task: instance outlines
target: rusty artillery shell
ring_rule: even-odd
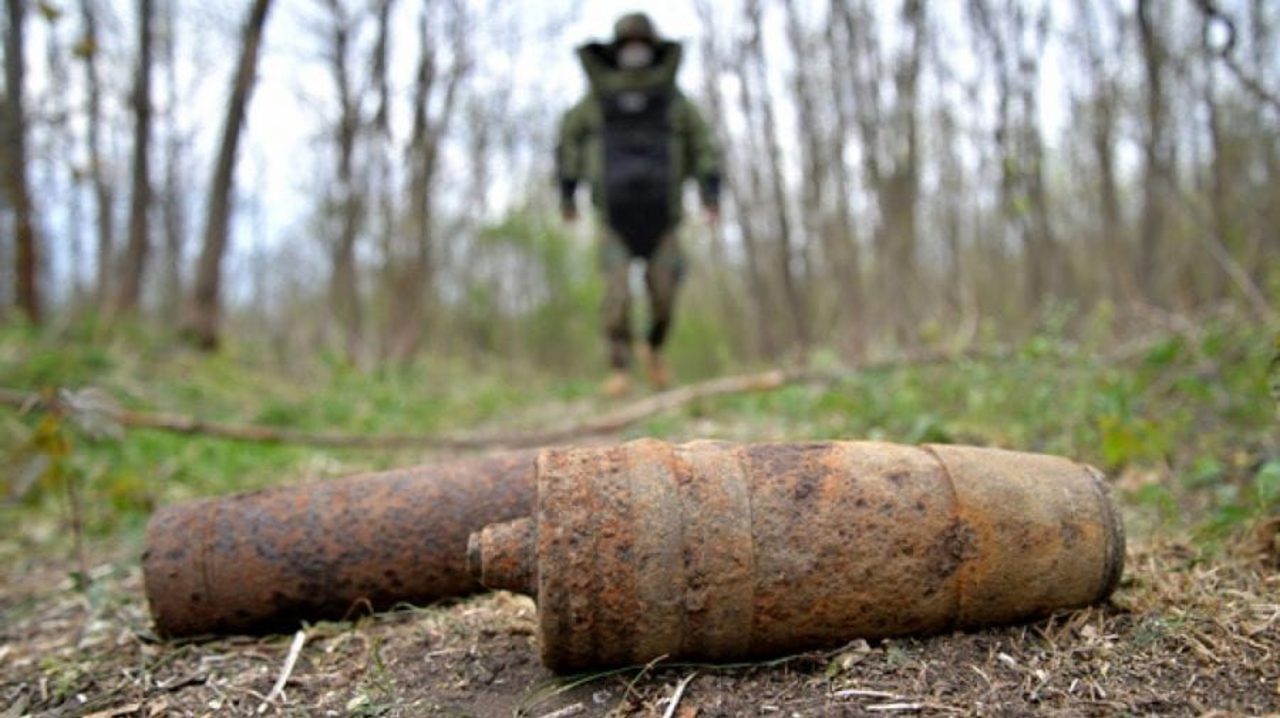
[[[481,588],[467,571],[465,553],[469,534],[488,524],[531,514],[534,500],[534,451],[525,451],[489,458],[459,460],[436,465],[288,486],[224,498],[183,503],[162,508],[149,521],[143,564],[146,592],[158,633],[170,637],[228,633],[257,633],[294,628],[302,621],[340,618],[401,603],[419,604],[444,597],[469,594]]]
[[[1061,608],[1084,606],[1107,597],[1120,579],[1124,550],[1123,530],[1101,475],[1092,468],[1055,457],[969,447],[849,442],[740,445],[712,441],[678,445],[645,439],[614,448],[546,449],[537,460],[537,508],[533,518],[489,527],[471,537],[467,563],[486,586],[531,594],[538,601],[542,661],[557,671],[643,663],[659,657],[717,660],[766,656],[836,645],[858,637],[872,638],[1014,622]]]

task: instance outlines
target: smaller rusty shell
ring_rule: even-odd
[[[303,621],[343,618],[404,603],[419,604],[474,592],[481,587],[466,569],[468,535],[488,524],[531,514],[534,497],[534,452],[524,451],[486,458],[456,460],[435,465],[348,477],[163,507],[149,521],[143,565],[146,594],[158,633],[167,637],[291,630]]]

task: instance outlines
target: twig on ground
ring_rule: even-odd
[[[865,707],[870,712],[905,712],[938,711],[952,713],[965,713],[965,711],[956,707],[938,703],[919,701],[915,702],[900,702],[876,704]]]
[[[306,640],[306,634],[304,630],[298,630],[295,634],[279,676],[271,690],[257,709],[258,714],[265,712],[269,705],[273,703],[282,696],[285,685],[292,673]]]
[[[83,718],[118,718],[122,716],[138,713],[144,707],[139,703],[131,703],[88,714]]]
[[[676,710],[689,683],[697,676],[697,671],[691,673],[679,682],[675,689],[665,712],[663,718],[673,718]]]
[[[568,718],[579,714],[585,711],[585,706],[579,702],[543,715],[539,718]]]
[[[624,685],[624,693],[629,696],[634,696],[639,697],[639,695],[635,690],[636,684],[641,680],[652,670],[654,666],[668,658],[666,653],[656,657],[641,667],[639,671]]]
[[[873,698],[885,700],[897,700],[902,697],[893,693],[881,691],[856,689],[845,689],[834,692],[831,696],[837,698],[854,697]]]

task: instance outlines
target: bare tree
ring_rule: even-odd
[[[756,351],[767,358],[775,356],[781,351],[781,341],[771,317],[773,291],[766,272],[755,217],[758,197],[762,194],[760,173],[755,162],[737,160],[756,156],[744,146],[741,152],[725,152],[724,164],[725,188],[735,212],[743,246],[751,309],[754,315]],[[717,25],[713,8],[707,0],[700,0],[695,4],[704,29],[700,47],[706,81],[704,89],[712,123],[721,147],[728,148],[730,137],[725,121],[725,101],[719,83],[727,62],[716,39]],[[750,123],[754,116],[749,88],[744,85],[739,96],[744,115]],[[719,252],[724,238],[717,228],[714,249]],[[739,77],[743,71],[743,64],[737,62]],[[747,142],[753,141],[755,135],[749,131]]]
[[[875,197],[878,214],[875,232],[876,262],[876,294],[900,344],[912,341],[911,330],[918,311],[917,245],[921,156],[918,90],[926,41],[927,19],[925,0],[903,0],[899,13],[904,37],[890,72],[886,68],[873,14],[864,0],[855,9],[848,0],[839,3],[837,16],[851,39],[853,64],[847,79],[856,108],[856,122],[862,146],[864,176]]]
[[[1214,0],[1196,0],[1203,18],[1202,37],[1205,71],[1211,77],[1205,92],[1215,93],[1221,64],[1252,101],[1252,118],[1245,121],[1241,129],[1256,137],[1257,147],[1253,150],[1265,177],[1261,186],[1274,188],[1280,171],[1280,149],[1269,135],[1266,115],[1280,113],[1280,94],[1269,88],[1261,79],[1274,72],[1269,60],[1274,56],[1273,30],[1267,10],[1259,0],[1251,0],[1248,7],[1250,68],[1236,56],[1241,34],[1238,28],[1238,20],[1220,8]],[[1241,228],[1243,242],[1249,245],[1241,254],[1252,269],[1250,280],[1253,285],[1265,285],[1268,280],[1268,255],[1280,255],[1280,238],[1273,229],[1277,213],[1276,202],[1263,200],[1257,209],[1254,232],[1247,232]],[[1215,166],[1220,162],[1224,133],[1221,103],[1209,96],[1208,102],[1211,113],[1209,130]],[[1228,103],[1243,111],[1245,104],[1243,96],[1240,102]],[[1225,197],[1212,200],[1217,208]]]
[[[177,80],[178,73],[176,49],[177,39],[175,0],[165,0],[163,41],[162,48],[166,82],[166,126],[164,144],[164,169],[163,190],[160,206],[164,245],[163,270],[161,286],[161,314],[166,324],[172,326],[179,322],[182,293],[182,262],[186,240],[187,206],[187,175],[184,164],[190,140],[180,125],[177,110],[181,103]]]
[[[1017,0],[1007,0],[997,14],[984,0],[970,0],[970,12],[977,35],[990,49],[990,64],[995,77],[997,96],[997,114],[994,137],[1000,170],[1000,201],[1003,229],[1021,246],[1027,307],[1037,308],[1059,285],[1059,271],[1044,179],[1046,161],[1039,117],[1039,56],[1048,31],[1048,5],[1042,5],[1035,19],[1028,18],[1029,5]]]
[[[737,67],[740,107],[747,129],[747,136],[741,149],[741,156],[748,159],[741,163],[746,176],[743,180],[744,190],[735,197],[744,245],[752,272],[760,307],[759,322],[762,327],[763,349],[766,356],[775,358],[783,349],[783,339],[777,328],[777,319],[774,315],[776,304],[776,281],[769,269],[778,265],[776,259],[770,257],[767,239],[772,234],[768,222],[761,219],[767,200],[764,175],[758,161],[764,150],[758,146],[763,132],[759,127],[757,107],[751,88],[755,82],[748,75],[749,64],[741,57],[743,49],[739,48]]]
[[[96,294],[100,306],[105,306],[110,296],[110,281],[113,267],[114,237],[113,207],[114,199],[111,184],[106,175],[102,143],[103,117],[102,113],[101,78],[99,69],[100,43],[98,29],[98,10],[96,0],[80,0],[80,8],[83,36],[77,44],[75,52],[82,62],[84,74],[87,146],[88,154],[88,177],[93,191],[96,214]]]
[[[1136,274],[1146,300],[1160,306],[1166,303],[1161,295],[1162,285],[1158,259],[1165,232],[1168,198],[1173,189],[1173,164],[1168,123],[1165,83],[1166,77],[1166,49],[1155,21],[1150,0],[1137,0],[1137,18],[1145,82],[1145,111],[1142,150],[1144,164],[1143,201],[1138,260]]]
[[[1077,23],[1089,79],[1089,90],[1085,97],[1077,98],[1076,105],[1081,108],[1089,129],[1089,142],[1097,172],[1097,200],[1101,229],[1098,237],[1097,256],[1109,258],[1103,270],[1107,293],[1113,297],[1131,297],[1131,277],[1127,270],[1131,265],[1128,255],[1121,204],[1116,155],[1120,97],[1115,77],[1114,61],[1109,61],[1102,42],[1100,22],[1093,0],[1080,2]],[[1116,56],[1123,36],[1121,24],[1117,22]]]
[[[860,358],[866,335],[861,253],[852,209],[854,184],[846,157],[848,139],[853,133],[852,115],[854,102],[850,92],[850,83],[841,80],[851,73],[852,38],[848,35],[848,24],[839,21],[841,14],[841,0],[832,0],[825,24],[826,28],[824,36],[831,62],[830,88],[834,115],[828,138],[830,146],[827,159],[830,168],[833,196],[833,212],[825,232],[828,237],[830,260],[841,300],[844,320],[849,324],[848,337],[852,359]]]
[[[451,63],[442,69],[437,38],[431,35],[428,13],[432,9],[429,4],[419,19],[419,53],[413,97],[413,121],[405,159],[409,167],[407,213],[404,237],[408,252],[402,259],[391,258],[391,302],[387,357],[394,361],[405,362],[420,348],[430,300],[433,294],[435,209],[433,194],[439,165],[441,145],[454,116],[462,82],[471,70],[473,61],[467,42],[467,10],[465,0],[450,0],[442,10],[446,16],[442,34],[450,38]]]
[[[1246,214],[1242,209],[1242,192],[1232,192],[1232,185],[1247,173],[1240,160],[1241,141],[1228,137],[1224,104],[1218,95],[1219,80],[1212,50],[1208,42],[1210,16],[1205,17],[1201,86],[1209,141],[1209,185],[1210,231],[1203,234],[1203,243],[1209,256],[1223,271],[1214,275],[1212,296],[1225,296],[1229,294],[1225,280],[1230,279],[1248,302],[1259,320],[1274,324],[1278,317],[1256,279],[1242,267],[1237,257],[1257,257],[1257,249],[1249,246],[1242,220]]]
[[[186,328],[189,335],[196,345],[206,350],[214,350],[218,347],[221,306],[221,269],[229,235],[232,191],[238,145],[255,79],[257,62],[264,28],[272,0],[254,0],[244,26],[240,56],[232,82],[230,97],[219,149],[211,181],[203,246],[199,260]]]
[[[1050,219],[1049,202],[1045,179],[1047,162],[1041,128],[1039,101],[1040,89],[1040,56],[1047,37],[1050,18],[1048,3],[1040,7],[1028,35],[1024,23],[1023,6],[1011,9],[1015,20],[1015,30],[1020,38],[1030,38],[1020,44],[1018,55],[1020,118],[1019,131],[1019,154],[1026,161],[1022,170],[1027,209],[1024,230],[1027,269],[1029,277],[1029,305],[1036,308],[1049,296],[1061,291],[1064,262],[1059,261],[1056,240]]]
[[[804,250],[797,243],[792,231],[787,182],[784,177],[782,152],[773,101],[770,97],[763,29],[763,9],[759,0],[747,0],[746,7],[747,30],[743,50],[744,71],[750,71],[749,80],[759,91],[756,110],[760,116],[759,132],[764,144],[767,175],[769,184],[767,201],[771,216],[770,232],[777,239],[776,260],[783,293],[793,329],[793,339],[804,353],[810,344],[807,302],[802,290],[806,273]]]
[[[26,74],[24,29],[26,0],[6,0],[7,19],[5,43],[5,87],[3,124],[1,138],[4,192],[14,218],[15,258],[14,262],[16,305],[33,325],[42,321],[42,300],[39,279],[39,251],[32,203],[28,183],[28,157],[27,153],[28,129],[25,102],[25,84]]]
[[[77,303],[84,298],[83,267],[85,254],[83,244],[83,209],[79,187],[84,171],[76,163],[77,127],[72,118],[73,101],[67,92],[50,91],[44,93],[43,102],[38,102],[34,114],[41,116],[45,139],[44,148],[36,147],[32,155],[46,158],[48,180],[55,184],[65,179],[59,190],[65,193],[64,199],[51,207],[62,205],[65,224],[60,233],[62,246],[66,247],[67,273],[71,290],[70,299]],[[43,6],[41,14],[45,22],[45,65],[48,75],[47,87],[63,88],[71,86],[67,49],[64,44],[63,15],[59,9]]]
[[[391,97],[389,74],[391,45],[393,38],[391,24],[394,0],[376,0],[373,9],[376,28],[375,39],[369,55],[369,79],[374,105],[370,113],[363,142],[363,155],[366,166],[362,181],[365,185],[363,223],[365,233],[382,257],[394,256],[397,236],[402,224],[400,205],[403,193],[403,185],[398,184],[395,169],[400,163],[390,123]],[[375,284],[381,291],[370,293],[381,301],[382,289],[390,285],[390,260],[375,270],[378,274]],[[372,335],[372,322],[362,328],[361,348],[370,343],[366,338]],[[363,350],[359,356],[367,361],[375,358],[375,353]],[[357,291],[357,303],[362,295]],[[386,347],[377,347],[381,353]]]
[[[717,27],[714,11],[707,0],[697,0],[695,8],[703,29],[698,45],[703,72],[702,100],[706,103],[711,127],[718,147],[727,148],[729,139],[724,120],[724,97],[720,85],[725,70],[724,61],[717,36]],[[735,289],[735,284],[732,280],[734,273],[722,223],[714,223],[710,229],[710,255],[718,311],[725,326],[738,330],[742,324],[734,321],[740,314],[744,300]],[[724,193],[729,199],[721,205],[737,203],[736,191],[737,183],[731,180],[726,183]],[[725,178],[731,178],[730,166],[734,160],[726,155],[722,160],[722,172]],[[759,314],[761,309],[760,298],[753,293],[748,309]],[[766,323],[760,332],[752,332],[752,336],[759,337],[770,328]],[[753,264],[748,264],[752,283],[756,278]]]
[[[389,95],[388,68],[390,48],[390,20],[395,0],[376,0],[375,12],[377,27],[377,34],[371,57],[371,79],[377,99],[377,104],[372,123],[375,129],[383,132],[387,131],[389,120]]]
[[[919,87],[926,37],[926,0],[904,0],[899,15],[908,39],[895,62],[893,81],[895,99],[890,121],[895,129],[896,138],[891,138],[897,148],[892,151],[892,169],[882,188],[881,211],[889,229],[883,237],[883,251],[890,261],[889,274],[906,286],[898,289],[898,300],[905,304],[897,325],[900,340],[906,340],[908,323],[918,319],[915,297],[918,290],[917,273],[919,235],[920,156]]]
[[[150,249],[149,214],[151,203],[150,158],[152,108],[151,99],[152,71],[152,23],[154,14],[152,0],[137,0],[139,45],[132,100],[135,119],[133,155],[133,171],[128,240],[120,274],[121,281],[114,308],[116,313],[129,313],[135,311],[139,302],[146,263]]]
[[[817,42],[804,25],[796,0],[784,0],[786,35],[795,66],[792,85],[795,102],[802,182],[800,190],[801,225],[806,236],[801,250],[807,258],[815,245],[823,255],[820,265],[827,268],[823,278],[829,280],[837,290],[842,312],[858,312],[853,295],[860,280],[848,272],[844,238],[834,224],[827,208],[828,184],[833,163],[843,163],[842,155],[835,155],[829,150],[834,134],[828,131],[829,119],[820,109],[826,105],[817,101],[818,85],[822,80],[816,69],[825,66]],[[810,288],[818,277],[807,271],[804,284]]]
[[[363,124],[359,92],[353,85],[351,59],[355,20],[349,16],[341,0],[322,0],[329,14],[328,61],[338,103],[338,116],[334,132],[336,155],[335,177],[337,184],[333,207],[336,214],[337,232],[330,245],[331,265],[329,296],[331,311],[339,324],[346,353],[349,359],[354,359],[360,344],[361,319],[355,262],[355,249],[363,214],[364,197],[356,185],[354,166],[355,146]]]

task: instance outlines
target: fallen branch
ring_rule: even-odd
[[[0,388],[0,403],[23,411],[43,411],[65,414],[94,433],[120,435],[120,428],[142,429],[257,443],[290,444],[332,448],[367,449],[423,449],[464,450],[542,447],[590,437],[614,434],[648,418],[704,400],[727,395],[770,391],[796,384],[829,384],[871,371],[949,363],[963,359],[996,361],[1006,359],[1015,353],[1009,348],[929,351],[851,367],[829,370],[793,369],[723,377],[666,390],[584,420],[568,421],[545,428],[521,431],[490,431],[423,434],[366,435],[329,432],[309,432],[286,428],[212,421],[188,415],[139,411],[123,408],[111,396],[95,388],[41,393]],[[1123,361],[1148,349],[1164,335],[1118,347],[1104,360]]]
[[[284,428],[210,421],[187,415],[136,411],[123,408],[100,391],[39,393],[0,388],[0,403],[24,411],[47,411],[74,416],[88,413],[94,415],[94,424],[109,423],[132,429],[145,429],[259,443],[297,444],[334,448],[393,449],[400,448],[476,449],[485,448],[525,448],[553,444],[572,439],[615,433],[646,418],[698,401],[728,394],[767,391],[792,383],[833,378],[812,372],[775,370],[762,373],[721,378],[681,387],[653,395],[590,419],[530,431],[387,435],[366,435],[323,432],[307,432]]]

